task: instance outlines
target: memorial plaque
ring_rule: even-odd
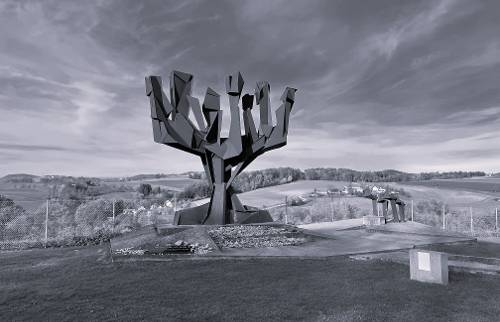
[[[418,256],[418,269],[420,270],[427,271],[431,271],[430,258],[430,254],[427,252],[417,252]]]

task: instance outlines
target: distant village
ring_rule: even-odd
[[[378,195],[386,193],[387,189],[383,187],[374,185],[373,186],[367,185],[369,186],[364,186],[357,184],[352,184],[350,185],[345,185],[342,189],[334,188],[327,189],[326,191],[321,191],[317,189],[308,195],[309,197],[330,196],[339,195],[343,195],[360,196],[369,194]]]

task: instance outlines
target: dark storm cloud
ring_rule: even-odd
[[[330,166],[365,168],[399,168],[412,171],[463,168],[497,170],[500,112],[500,23],[500,5],[494,1],[246,1],[106,1],[0,1],[0,105],[0,136],[14,146],[61,147],[64,151],[17,150],[18,161],[3,162],[0,172],[35,171],[99,174],[138,172],[174,172],[199,168],[198,160],[152,142],[147,100],[144,94],[144,76],[150,74],[162,75],[167,87],[169,73],[175,68],[195,75],[194,93],[202,97],[207,85],[224,94],[224,76],[240,69],[245,79],[245,91],[252,92],[257,80],[270,80],[275,107],[284,86],[299,88],[291,122],[289,146],[260,158],[255,167],[286,165],[303,167]]]

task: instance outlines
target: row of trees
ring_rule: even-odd
[[[436,179],[467,178],[477,176],[486,176],[485,172],[479,171],[464,172],[466,171],[447,172],[409,173],[390,169],[378,171],[358,171],[350,169],[340,168],[312,168],[304,170],[304,177],[308,180],[330,180],[337,181],[360,182],[400,182],[424,180]]]
[[[272,168],[268,169],[244,172],[237,176],[233,183],[233,188],[238,192],[244,192],[264,187],[282,184],[305,179],[304,173],[299,169],[287,167],[281,168]]]
[[[418,180],[442,179],[466,178],[481,176],[485,176],[486,174],[485,172],[479,171],[471,171],[467,172],[463,171],[457,171],[455,172],[434,172],[422,173],[418,174]]]
[[[232,185],[233,189],[238,193],[253,190],[259,188],[287,183],[299,180],[305,179],[304,174],[301,170],[288,167],[283,168],[273,168],[262,170],[250,171],[244,172],[237,176]],[[211,190],[211,188],[206,180],[202,180],[202,181],[194,183],[184,188],[182,192],[178,193],[177,197],[183,199],[191,199],[209,197]],[[190,178],[204,178],[204,176],[191,173]]]
[[[355,182],[402,182],[423,180],[451,178],[466,178],[476,176],[485,176],[485,172],[466,172],[462,171],[452,172],[438,172],[414,174],[393,170],[369,171],[358,171],[350,169],[340,168],[313,168],[302,171],[301,169],[286,167],[243,172],[233,181],[233,188],[238,192],[244,192],[264,187],[282,184],[300,180],[325,180]],[[178,198],[202,198],[210,195],[210,188],[207,182],[204,180],[187,186],[182,192],[178,194]],[[189,172],[190,178],[204,179],[204,174],[200,172]]]
[[[409,173],[391,169],[376,171],[360,171],[344,168],[311,168],[303,170],[299,169],[286,167],[287,168],[275,168],[245,172],[241,173],[235,180],[233,187],[241,192],[251,190],[262,187],[300,180],[325,180],[355,182],[400,182],[424,180],[439,179],[466,178],[478,176],[485,176],[486,172],[478,171],[434,172],[414,173]],[[189,177],[199,179],[204,177],[202,172],[190,172]]]

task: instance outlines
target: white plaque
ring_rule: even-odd
[[[422,252],[417,252],[418,258],[418,269],[420,270],[427,271],[431,271],[430,260],[430,253]]]

